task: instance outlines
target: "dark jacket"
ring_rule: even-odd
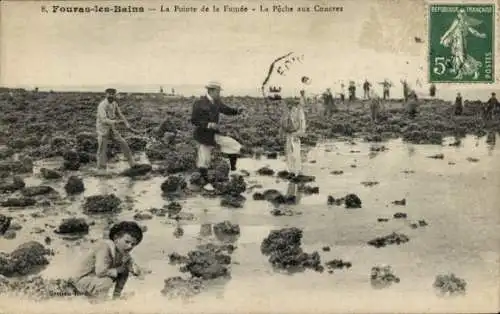
[[[213,104],[205,95],[198,100],[194,102],[192,112],[191,123],[195,126],[194,135],[194,139],[201,144],[205,145],[214,146],[216,145],[214,135],[219,131],[207,128],[208,123],[219,123],[219,119],[220,113],[227,115],[238,115],[239,110],[227,106],[217,99]]]

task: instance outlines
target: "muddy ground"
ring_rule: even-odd
[[[1,248],[0,265],[2,294],[28,293],[33,300],[72,294],[63,279],[71,270],[71,263],[103,236],[113,222],[123,219],[136,219],[145,229],[145,241],[134,252],[137,262],[150,271],[141,281],[131,277],[125,293],[136,292],[127,303],[140,311],[141,298],[180,299],[233,309],[235,304],[270,306],[278,303],[283,311],[298,310],[300,306],[291,308],[278,300],[299,299],[314,289],[317,298],[324,298],[316,308],[342,310],[347,304],[327,302],[327,296],[360,297],[368,304],[382,310],[405,306],[397,302],[382,305],[376,300],[382,296],[392,299],[401,292],[419,304],[432,301],[436,308],[461,309],[471,304],[492,308],[498,304],[498,284],[498,213],[494,196],[499,189],[498,150],[495,145],[500,120],[483,122],[477,102],[466,106],[464,116],[454,117],[451,104],[437,100],[425,100],[416,119],[410,119],[399,101],[389,102],[380,122],[373,126],[362,101],[343,107],[329,120],[319,113],[307,112],[308,133],[305,139],[305,171],[309,178],[291,183],[284,173],[283,140],[278,135],[279,108],[266,106],[257,98],[227,98],[226,103],[247,108],[245,117],[223,117],[224,131],[252,148],[239,165],[248,175],[228,180],[226,162],[217,158],[210,174],[219,181],[215,195],[200,193],[191,183],[197,181],[194,165],[195,152],[188,120],[193,99],[165,99],[127,95],[121,101],[124,112],[135,129],[146,131],[141,136],[123,130],[139,162],[153,167],[125,173],[126,165],[115,143],[111,149],[110,176],[97,178],[93,173],[96,145],[95,132],[95,109],[101,95],[39,93],[14,96],[2,95],[2,127],[0,134],[1,209],[0,214]],[[163,128],[167,133],[163,144],[150,140],[163,119],[169,119]],[[287,191],[295,191],[293,199],[284,198]]]

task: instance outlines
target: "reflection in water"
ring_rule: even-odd
[[[408,153],[409,157],[413,157],[415,155],[416,151],[415,146],[413,144],[409,144],[407,145]]]
[[[296,204],[299,204],[303,193],[301,192],[301,188],[303,184],[299,184],[290,182],[288,185],[287,190],[287,196],[295,196]]]
[[[99,192],[99,194],[109,194],[112,190],[112,189],[109,185],[107,179],[102,177],[98,177],[97,184],[97,189]]]

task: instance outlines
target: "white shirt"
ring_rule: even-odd
[[[112,126],[109,121],[117,118],[118,105],[116,101],[109,103],[107,99],[105,99],[99,103],[97,111],[96,125],[97,133],[99,134],[103,134],[107,133],[111,128],[112,130]]]

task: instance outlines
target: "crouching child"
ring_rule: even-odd
[[[129,253],[142,241],[143,235],[142,231],[139,225],[134,222],[125,221],[116,224],[109,230],[109,240],[105,240],[97,245],[78,265],[76,276],[72,278],[73,285],[79,294],[84,295],[93,299],[106,299],[111,289],[113,289],[113,298],[119,298],[124,288],[130,274],[140,276],[141,270],[135,265]]]

